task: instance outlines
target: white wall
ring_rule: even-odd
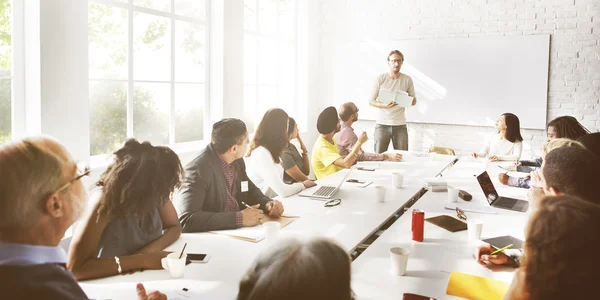
[[[319,97],[316,102],[319,110],[329,105],[337,105],[348,100],[333,98],[335,87],[332,80],[340,64],[353,64],[344,58],[344,48],[358,41],[372,41],[445,38],[478,36],[550,34],[551,38],[548,103],[547,120],[563,115],[573,115],[589,129],[593,131],[600,130],[600,0],[547,0],[525,1],[507,0],[503,1],[485,0],[408,0],[404,1],[378,0],[322,0],[319,7],[320,25]],[[480,149],[483,134],[493,132],[493,128],[466,126],[422,124],[409,124],[409,150],[424,151],[431,145],[452,147],[460,156]],[[541,146],[545,139],[545,132],[541,130],[523,130],[524,143],[524,156],[539,155]],[[373,122],[364,121],[358,126],[367,130],[372,138]],[[383,67],[382,73],[388,71]]]

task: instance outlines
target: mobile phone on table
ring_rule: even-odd
[[[210,259],[210,255],[206,254],[190,253],[187,254],[187,259],[193,262],[194,263],[206,263]]]
[[[356,183],[363,184],[366,182],[364,181],[363,181],[355,179],[348,179],[347,182],[352,183]]]
[[[409,293],[404,293],[402,299],[405,300],[437,300],[434,298],[428,297],[420,295]]]
[[[375,168],[359,167],[357,167],[358,170],[365,171],[375,171]]]

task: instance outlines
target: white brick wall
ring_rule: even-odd
[[[516,35],[551,34],[550,65],[547,119],[550,120],[561,115],[572,115],[593,132],[600,129],[600,0],[419,0],[321,0],[320,5],[320,76],[322,101],[316,102],[323,107],[334,103],[331,80],[335,73],[335,62],[340,50],[336,43],[358,40],[423,39],[494,35]],[[454,148],[460,156],[480,149],[483,135],[490,133],[494,129],[482,127],[423,124],[409,124],[410,150],[423,151],[433,144]],[[542,144],[545,140],[545,132],[538,130],[523,130],[524,143],[524,156],[539,155]],[[373,121],[357,124],[372,134]]]

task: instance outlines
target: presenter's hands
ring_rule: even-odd
[[[382,107],[387,108],[391,108],[397,105],[398,104],[393,101],[391,101],[389,102]]]
[[[281,202],[277,200],[273,200],[269,202],[268,202],[266,206],[270,216],[274,216],[278,217],[282,215],[284,211],[284,210],[283,206]]]
[[[413,106],[414,106],[418,103],[417,102],[416,98],[413,98],[412,105]]]
[[[253,206],[252,206],[243,210],[242,211],[242,223],[244,227],[252,227],[257,225],[264,216],[263,211],[259,209],[260,205],[258,204]],[[269,210],[269,204],[267,204],[267,210]]]
[[[368,137],[366,133],[366,132],[363,131],[358,138],[358,142],[361,144],[363,144],[368,141]]]
[[[389,161],[395,161],[397,162],[402,160],[403,156],[401,154],[391,153],[385,153],[384,156],[384,160]]]
[[[158,291],[154,291],[148,294],[147,293],[145,287],[140,283],[138,283],[136,287],[137,294],[139,300],[167,300],[167,295],[163,294]]]
[[[489,254],[496,250],[489,244],[483,244],[476,248],[474,253],[474,257],[478,263],[488,268],[492,269],[499,266],[509,266],[513,263],[508,256],[504,252],[500,252],[494,255]]]
[[[307,180],[303,181],[303,184],[305,188],[308,188],[316,186],[316,183],[312,180]]]

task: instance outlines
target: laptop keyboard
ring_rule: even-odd
[[[513,208],[513,207],[517,202],[517,200],[513,199],[505,198],[501,198],[496,205],[500,207],[507,208]]]
[[[327,196],[331,194],[336,188],[334,187],[325,186],[321,186],[318,190],[313,193],[313,195],[318,196]]]

